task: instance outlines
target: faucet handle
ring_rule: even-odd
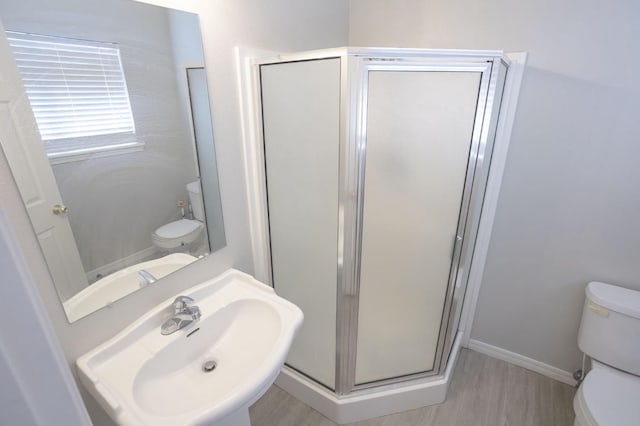
[[[172,304],[174,311],[175,314],[179,314],[185,311],[189,305],[190,303],[194,302],[194,299],[190,297],[186,296],[177,296]]]
[[[195,321],[199,320],[201,316],[201,312],[199,307],[197,306],[190,306],[185,309],[185,313],[191,315],[192,319]]]

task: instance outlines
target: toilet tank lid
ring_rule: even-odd
[[[587,298],[598,305],[619,313],[636,318],[640,319],[640,291],[637,291],[613,285],[600,282],[591,282],[587,285],[586,292]]]

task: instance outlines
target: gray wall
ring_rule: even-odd
[[[529,52],[529,63],[526,69],[487,262],[471,337],[568,371],[578,368],[580,360],[576,339],[586,283],[591,280],[604,280],[640,290],[640,187],[639,98],[640,52],[636,45],[640,37],[640,3],[632,1],[599,2],[594,0],[561,2],[530,0],[516,2],[459,0],[412,1],[350,0],[350,45],[442,48],[497,49]]]
[[[531,55],[523,86],[472,337],[566,370],[578,367],[579,355],[575,342],[585,283],[596,278],[640,289],[640,238],[640,192],[639,144],[635,141],[640,125],[636,112],[640,110],[640,52],[634,44],[640,39],[640,27],[634,22],[640,14],[640,5],[631,1],[608,2],[543,2],[530,0],[508,3],[493,0],[446,2],[359,0],[343,1],[225,0],[214,2],[188,2],[200,11],[213,112],[228,247],[207,258],[72,325],[67,323],[4,159],[0,158],[0,191],[0,208],[6,211],[31,269],[69,362],[119,331],[142,312],[194,283],[231,266],[252,273],[233,45],[273,50],[294,51],[348,44],[355,45],[446,48],[496,48],[511,51],[527,50]],[[100,424],[99,410],[90,402],[90,409]],[[157,2],[179,5],[178,0]]]
[[[187,200],[185,185],[197,176],[194,161],[191,135],[180,101],[174,62],[169,18],[165,10],[132,1],[62,0],[51,2],[40,0],[27,0],[18,2],[3,2],[0,8],[0,15],[7,29],[44,34],[118,43],[129,92],[137,139],[145,143],[144,151],[53,165],[53,169],[65,204],[70,208],[69,218],[85,269],[89,271],[151,247],[151,233],[158,227],[178,218],[177,200]],[[37,17],[32,14],[38,9]]]
[[[206,188],[203,201],[206,216],[207,234],[212,252],[225,246],[225,238],[222,208],[219,189],[219,179],[217,169],[217,163],[211,118],[210,101],[206,76],[206,70],[191,70],[188,85],[186,67],[197,68],[204,66],[203,48],[201,43],[193,43],[194,39],[201,40],[201,35],[198,15],[171,10],[168,15],[171,29],[174,55],[176,66],[176,72],[182,105],[186,120],[191,124],[192,136],[196,147],[198,168],[201,185]],[[194,75],[201,77],[194,79]]]
[[[144,312],[186,288],[230,267],[253,273],[248,223],[238,96],[233,49],[236,45],[283,51],[293,51],[346,45],[348,32],[348,4],[342,0],[330,0],[319,2],[312,0],[221,0],[214,2],[188,2],[190,7],[201,14],[205,52],[213,110],[214,134],[219,165],[222,202],[225,214],[227,247],[184,269],[113,304],[111,308],[101,310],[72,324],[68,324],[54,288],[39,247],[4,157],[0,156],[0,207],[6,214],[16,234],[20,237],[18,242],[38,287],[49,316],[70,365],[79,356],[117,333]],[[95,424],[109,423],[91,398],[84,396]],[[159,4],[185,7],[185,2],[157,0]],[[33,20],[41,15],[33,10]]]

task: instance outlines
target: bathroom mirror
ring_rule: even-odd
[[[1,2],[0,15],[39,128],[38,146],[6,146],[24,141],[3,141],[3,146],[70,323],[119,299],[226,245],[200,28],[197,15],[128,0],[25,0],[18,2]],[[35,213],[25,187],[49,188],[46,207]],[[19,152],[26,163],[8,152]]]

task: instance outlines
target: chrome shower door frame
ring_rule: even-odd
[[[490,137],[489,129],[492,117],[497,116],[494,100],[498,76],[496,64],[501,60],[500,56],[457,56],[435,51],[427,57],[409,51],[402,55],[393,56],[393,49],[387,49],[388,55],[376,55],[382,51],[360,54],[349,52],[342,62],[340,151],[339,226],[336,364],[335,391],[339,397],[358,391],[369,392],[384,386],[393,386],[400,382],[424,379],[441,373],[446,366],[448,355],[445,350],[455,337],[452,318],[455,312],[452,308],[454,297],[461,298],[467,285],[462,280],[464,269],[470,267],[474,244],[466,238],[478,224],[470,220],[472,209],[481,209],[484,192],[476,190],[484,185],[478,185],[476,178],[480,169],[488,167],[490,159],[485,157]],[[361,384],[355,384],[360,283],[360,260],[362,244],[362,226],[364,199],[364,182],[366,165],[368,78],[371,71],[458,72],[468,72],[481,73],[479,90],[461,205],[437,346],[434,366],[432,370]]]

